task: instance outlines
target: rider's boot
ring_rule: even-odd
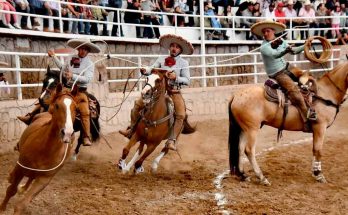
[[[40,104],[35,104],[35,106],[32,112],[28,113],[24,116],[17,116],[17,118],[23,122],[28,125],[30,124],[33,118],[36,114],[40,112],[40,108],[41,108]]]
[[[169,148],[167,149],[175,151],[177,150],[176,143],[177,145],[177,141],[176,141],[182,130],[183,126],[183,121],[185,117],[185,116],[176,115],[174,125],[173,133],[169,139],[167,140],[166,144],[166,148]]]
[[[81,121],[83,132],[80,133],[83,135],[83,146],[90,146],[92,145],[91,141],[90,126],[90,119],[89,115],[82,115],[81,113]]]
[[[139,121],[140,115],[140,111],[142,108],[141,106],[136,103],[138,102],[136,102],[134,107],[131,112],[131,125],[126,128],[128,129],[124,130],[119,130],[119,133],[126,137],[126,138],[130,139],[133,134],[135,128],[138,121]]]

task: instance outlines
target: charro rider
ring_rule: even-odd
[[[176,140],[181,132],[182,131],[183,123],[186,113],[186,109],[184,101],[180,91],[182,85],[189,85],[190,81],[189,63],[180,56],[182,54],[191,55],[194,49],[191,43],[179,36],[168,34],[160,37],[159,42],[161,47],[169,50],[169,56],[165,57],[159,57],[151,67],[141,69],[141,72],[146,75],[150,75],[152,68],[159,68],[174,72],[168,72],[167,76],[169,80],[169,85],[168,94],[172,99],[174,104],[175,114],[174,131],[172,137],[169,138],[166,144],[167,148],[172,150],[176,150]],[[131,125],[128,129],[124,131],[120,131],[120,133],[127,137],[131,136],[138,120],[140,116],[139,112],[144,106],[143,102],[141,98],[140,98],[135,101],[134,107],[131,112]]]
[[[63,73],[63,77],[67,79],[66,87],[71,88],[75,81],[78,88],[78,93],[76,97],[76,100],[81,118],[82,127],[83,145],[87,146],[91,146],[90,121],[90,113],[88,104],[87,89],[87,85],[93,80],[94,74],[94,64],[91,59],[87,55],[90,53],[99,53],[100,49],[97,45],[93,44],[89,39],[72,39],[67,42],[68,46],[72,48],[77,49],[78,53],[70,58],[65,65],[61,63],[55,54],[53,50],[48,50],[48,55],[53,58],[55,62],[59,68]],[[40,112],[40,104],[37,104],[32,112],[24,116],[17,116],[20,120],[29,125],[32,119],[33,119],[34,115]],[[80,77],[79,75],[83,71]]]
[[[264,64],[267,75],[271,78],[275,79],[282,88],[286,90],[289,98],[292,103],[298,110],[304,123],[306,131],[310,130],[309,127],[308,120],[315,121],[317,117],[315,112],[311,109],[307,107],[304,99],[295,83],[293,79],[297,78],[290,72],[288,64],[283,56],[288,53],[295,55],[301,53],[304,49],[304,45],[297,47],[293,47],[281,38],[277,40],[275,34],[278,34],[284,31],[286,27],[285,25],[277,22],[271,21],[263,21],[253,25],[251,28],[252,33],[253,33],[264,38],[260,51]],[[274,42],[270,42],[274,40]]]

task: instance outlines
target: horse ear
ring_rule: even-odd
[[[71,95],[75,97],[77,95],[78,91],[78,87],[75,85],[71,92]]]
[[[59,82],[56,88],[56,92],[57,94],[61,92],[63,88],[62,84],[60,83]]]

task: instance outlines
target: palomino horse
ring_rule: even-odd
[[[261,126],[265,124],[277,128],[281,127],[282,121],[283,109],[278,107],[278,104],[267,101],[264,96],[264,87],[260,86],[248,86],[234,93],[229,106],[229,159],[231,174],[235,174],[239,176],[243,179],[247,178],[244,172],[242,162],[242,154],[246,154],[256,175],[260,180],[261,184],[270,185],[270,184],[263,174],[255,158],[255,150],[256,136]],[[331,71],[323,75],[317,82],[318,90],[317,94],[314,98],[313,104],[317,113],[317,121],[312,122],[313,138],[313,161],[312,165],[313,177],[319,182],[325,183],[326,181],[321,168],[321,161],[323,144],[326,130],[334,121],[339,109],[340,104],[343,103],[348,85],[348,62],[337,66]],[[288,114],[284,123],[284,130],[299,131],[303,131],[303,124],[298,111],[294,106],[290,106]]]
[[[135,173],[140,173],[144,171],[142,164],[145,159],[150,155],[161,142],[169,137],[174,120],[173,106],[171,107],[172,102],[166,94],[167,85],[166,70],[152,70],[152,74],[147,77],[147,81],[141,93],[145,106],[141,113],[141,117],[135,131],[126,147],[123,150],[122,156],[118,164],[119,168],[123,170],[123,172],[128,172],[133,165],[135,166]],[[158,157],[153,162],[152,167],[152,171],[156,172],[160,160],[168,153],[168,149],[165,146]],[[130,149],[140,140],[140,144],[134,156],[128,164],[126,164],[126,157],[128,156]],[[193,133],[196,130],[188,124],[187,117],[185,117],[183,129],[182,133],[187,134]],[[145,151],[139,160],[138,160],[143,150],[145,144],[147,146]]]
[[[100,106],[99,102],[93,94],[87,93],[87,96],[89,100],[90,112],[90,123],[91,141],[96,142],[100,137],[100,125],[99,121],[100,111]],[[45,79],[43,81],[43,90],[42,88],[43,93],[39,100],[42,107],[43,107],[43,111],[48,111],[48,106],[45,101],[50,99],[50,92],[53,91],[59,82],[59,71],[52,71],[48,66]],[[83,141],[82,136],[80,135],[77,145],[74,151],[74,158],[75,160]],[[82,130],[82,124],[79,118],[77,117],[74,123],[74,128],[75,132]],[[66,81],[64,76],[62,82],[65,83]]]
[[[44,113],[38,114],[30,125],[26,128],[21,137],[19,143],[19,158],[9,177],[9,181],[10,185],[7,189],[6,195],[0,207],[0,211],[4,211],[10,198],[17,193],[19,184],[24,177],[28,177],[28,181],[19,191],[27,191],[22,199],[15,204],[14,214],[21,214],[31,200],[47,186],[53,177],[63,165],[71,149],[74,139],[74,132],[73,125],[76,115],[76,104],[73,98],[76,94],[76,90],[70,93],[62,91],[62,86],[60,83],[57,87],[56,92],[53,96],[50,105],[50,113]]]

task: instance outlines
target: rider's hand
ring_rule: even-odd
[[[292,48],[293,48],[293,44],[288,46],[287,45],[286,52],[289,53],[295,54],[294,53],[294,52]]]
[[[48,52],[47,52],[49,57],[51,57],[55,56],[55,54],[54,50],[48,50]]]
[[[74,74],[70,71],[68,70],[64,72],[64,76],[67,80],[71,80],[73,75]]]
[[[173,80],[177,79],[176,78],[176,73],[172,71],[168,71],[166,74],[167,78]]]
[[[145,75],[147,71],[147,69],[145,68],[140,68],[140,73],[143,75]]]

